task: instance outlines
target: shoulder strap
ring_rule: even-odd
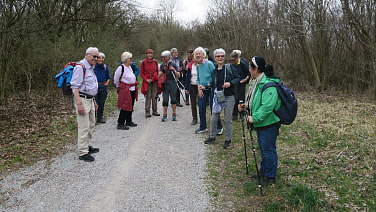
[[[276,88],[278,85],[278,83],[274,82],[269,82],[265,84],[264,85],[262,88],[261,92],[264,92],[267,88],[275,86]]]
[[[123,67],[122,68],[122,71],[120,76],[119,79],[119,85],[121,81],[121,79],[122,77],[124,72],[124,68],[123,64],[119,66]]]
[[[81,62],[76,62],[76,65],[80,65],[83,69],[83,78],[85,78],[86,73],[86,69],[84,65],[85,64],[79,63]]]

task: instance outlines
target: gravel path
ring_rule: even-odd
[[[205,155],[206,148],[203,143],[203,136],[194,134],[195,126],[190,125],[191,119],[190,106],[185,106],[177,109],[177,121],[161,122],[161,117],[144,118],[144,100],[143,95],[139,95],[139,101],[135,103],[134,121],[138,126],[125,131],[116,130],[117,112],[109,117],[106,124],[98,125],[91,145],[100,148],[100,152],[93,155],[96,161],[89,163],[78,160],[75,146],[68,146],[70,152],[47,161],[41,161],[30,167],[22,169],[3,178],[0,183],[1,206],[0,211],[145,211],[210,211],[209,197],[205,181],[206,160]],[[157,107],[162,114],[161,101]],[[169,117],[172,112],[169,107]]]

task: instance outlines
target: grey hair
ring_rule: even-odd
[[[203,53],[203,57],[205,58],[207,54],[206,53],[205,49],[201,47],[199,47],[195,49],[194,52],[194,58],[196,58],[196,53],[197,51],[201,51]]]
[[[162,52],[161,55],[163,57],[171,57],[171,55],[170,51],[166,50]]]
[[[171,48],[170,51],[171,55],[173,52],[177,52],[178,51],[177,48]]]
[[[214,50],[213,55],[214,56],[215,56],[219,53],[224,53],[222,54],[226,55],[225,50],[221,48]]]
[[[239,50],[233,50],[233,52],[238,54],[239,58],[241,55],[241,51]]]
[[[121,56],[121,61],[124,62],[126,62],[124,61],[130,58],[132,58],[132,54],[129,52],[123,52]]]
[[[99,57],[100,57],[103,58],[101,57],[105,58],[105,54],[103,52],[99,52]]]
[[[87,47],[86,53],[91,53],[93,51],[99,52],[98,48],[96,47],[89,47],[88,49]]]

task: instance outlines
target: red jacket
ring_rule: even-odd
[[[141,63],[140,67],[141,67],[140,75],[143,80],[141,91],[141,92],[145,95],[148,89],[148,84],[150,84],[146,82],[147,79],[151,79],[153,83],[153,81],[157,81],[158,79],[158,64],[157,60],[153,59],[152,60],[144,59]]]
[[[118,88],[118,96],[117,107],[123,110],[127,111],[131,111],[133,110],[132,105],[132,100],[131,93],[129,89],[130,87],[135,86],[136,86],[136,94],[135,99],[138,100],[138,96],[137,87],[138,82],[132,84],[128,84],[121,82]]]

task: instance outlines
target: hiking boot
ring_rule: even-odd
[[[167,115],[163,115],[161,122],[162,120],[162,122],[166,122],[168,120]]]
[[[88,154],[92,154],[97,153],[99,152],[99,148],[95,148],[91,146],[89,146],[88,149],[89,153],[88,151]]]
[[[191,123],[191,125],[196,125],[197,123],[197,119],[193,119]]]
[[[89,154],[84,154],[86,155],[79,156],[79,160],[82,160],[86,162],[91,162],[95,160],[95,158]]]
[[[231,144],[231,140],[227,141],[226,140],[223,146],[225,149],[229,148]]]
[[[100,119],[96,121],[98,122],[96,123],[105,123],[107,122],[102,119]]]
[[[277,183],[276,182],[276,178],[266,177],[265,176],[261,178],[261,185],[263,186],[267,186],[273,184]]]
[[[127,126],[118,124],[117,127],[117,129],[122,130],[129,130],[129,127]]]
[[[208,131],[207,127],[206,129],[196,129],[195,132],[196,134],[205,133],[203,132],[208,132]]]
[[[130,123],[126,123],[126,126],[135,127],[138,125],[133,122]]]
[[[172,121],[177,121],[176,116],[176,114],[173,114],[172,117]]]
[[[206,144],[210,144],[214,142],[215,140],[216,139],[210,137],[203,142]]]
[[[151,116],[150,112],[146,112],[145,117],[147,118],[151,117]]]
[[[155,116],[159,116],[161,115],[157,112],[153,112],[152,115]]]
[[[222,135],[223,131],[223,128],[219,129],[217,129],[217,135]]]

